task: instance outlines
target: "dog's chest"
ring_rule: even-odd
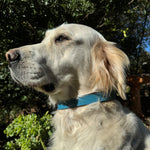
[[[119,150],[121,146],[123,143],[124,138],[127,136],[126,133],[122,127],[124,123],[123,120],[125,120],[120,118],[125,116],[119,116],[107,115],[103,112],[95,110],[96,111],[90,110],[92,111],[85,112],[82,109],[77,112],[72,110],[58,111],[55,116],[54,118],[54,122],[56,130],[54,134],[54,150],[80,150],[84,149],[89,150]],[[129,145],[126,147],[130,147],[130,143]]]

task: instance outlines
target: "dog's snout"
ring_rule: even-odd
[[[11,62],[18,61],[19,61],[20,57],[19,51],[15,49],[11,49],[13,50],[9,50],[6,54],[6,57],[7,61]]]

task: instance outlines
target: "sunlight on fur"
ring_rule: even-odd
[[[98,87],[99,88],[103,90],[103,91],[106,95],[110,93],[114,88],[119,92],[120,96],[124,99],[126,99],[125,92],[124,94],[125,88],[125,68],[128,67],[129,63],[128,57],[120,50],[116,47],[115,48],[114,43],[110,42],[97,41],[92,51],[93,71],[91,77],[92,82],[93,80],[93,86],[97,85]]]

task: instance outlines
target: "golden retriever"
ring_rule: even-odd
[[[88,26],[76,24],[64,24],[56,28],[47,31],[45,37],[41,43],[17,48],[11,50],[6,53],[6,57],[9,62],[9,66],[12,78],[18,83],[27,86],[32,87],[48,95],[50,101],[53,105],[58,104],[58,109],[54,115],[53,122],[56,130],[53,135],[53,144],[47,149],[56,150],[150,150],[150,132],[144,126],[141,120],[137,118],[135,114],[122,106],[119,101],[115,100],[114,93],[118,93],[125,100],[125,70],[129,63],[128,58],[124,52],[114,46],[114,43],[108,41],[98,32]]]

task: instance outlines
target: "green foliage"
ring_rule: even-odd
[[[145,51],[146,43],[150,43],[150,37],[149,39],[150,31],[150,4],[148,0],[142,0],[136,1],[126,0],[122,1],[118,0],[104,0],[98,1],[94,0],[95,7],[95,11],[88,17],[87,24],[95,28],[96,27],[104,36],[108,40],[116,42],[125,53],[129,56],[131,63],[131,73],[133,74],[142,73],[142,65],[144,61],[144,59],[148,59],[148,58]]]
[[[51,135],[51,119],[52,117],[47,112],[43,115],[44,116],[40,118],[35,114],[31,114],[24,116],[25,115],[20,115],[15,119],[13,121],[4,131],[4,133],[8,136],[6,137],[11,137],[14,139],[12,140],[7,142],[5,146],[4,146],[6,150],[15,150],[20,148],[22,150],[33,150],[46,149],[46,146],[43,144],[46,143],[48,139]]]

